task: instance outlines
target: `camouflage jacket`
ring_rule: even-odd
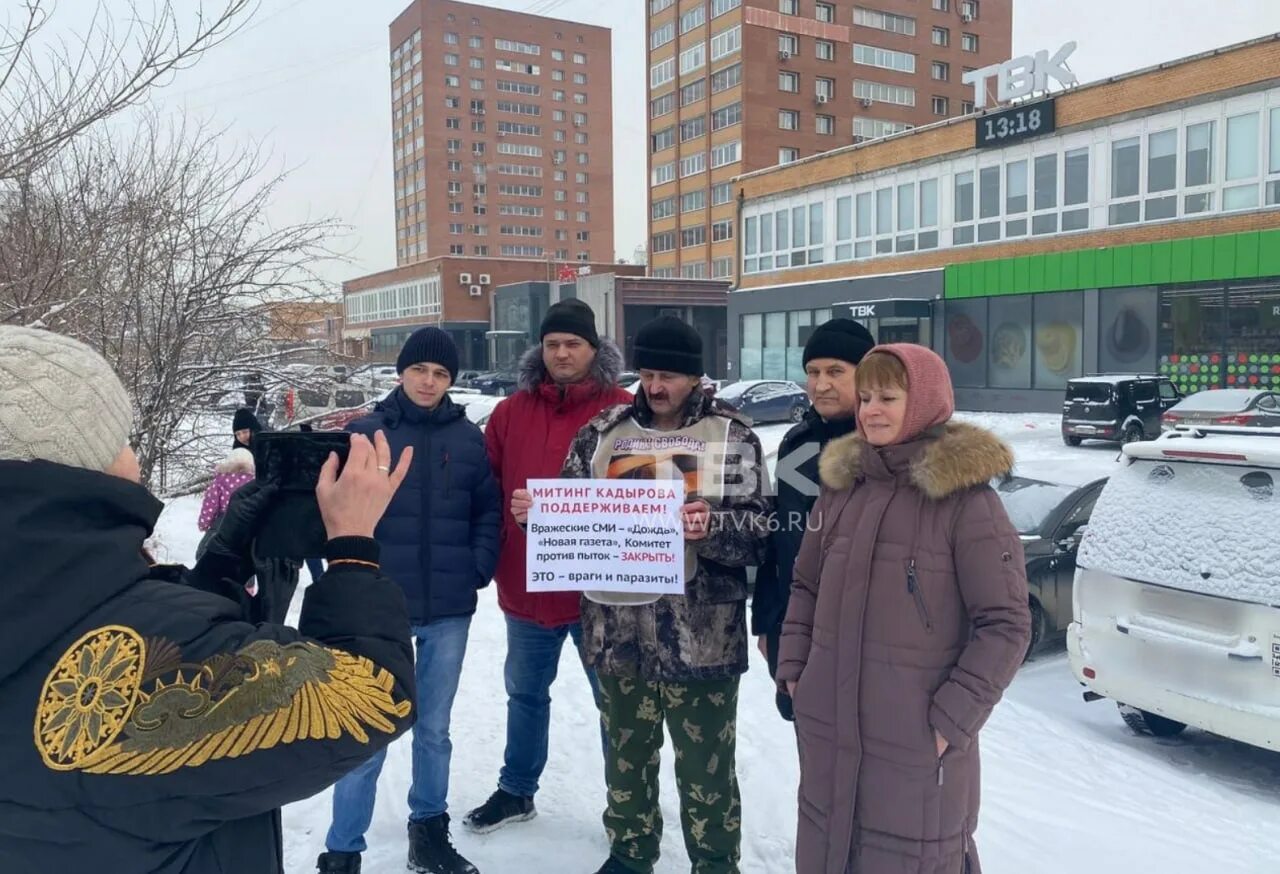
[[[667,682],[720,679],[741,675],[748,667],[746,600],[748,596],[746,568],[761,563],[767,545],[767,522],[771,509],[760,442],[745,420],[731,409],[696,390],[688,402],[684,428],[712,415],[729,419],[728,442],[752,446],[755,458],[744,458],[745,453],[725,457],[727,471],[749,485],[745,494],[724,497],[713,504],[709,536],[696,542],[697,572],[687,583],[685,596],[666,596],[644,606],[607,606],[582,598],[583,657],[601,674]],[[647,427],[653,418],[640,391],[634,403],[604,410],[579,431],[570,449],[562,474],[566,478],[592,478],[592,459],[604,435],[630,418]]]

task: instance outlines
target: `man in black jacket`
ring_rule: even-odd
[[[0,326],[0,697],[0,870],[8,874],[98,871],[167,874],[280,874],[283,870],[280,806],[316,794],[409,729],[415,687],[406,609],[400,588],[380,573],[374,527],[404,476],[412,455],[407,451],[393,470],[386,438],[355,436],[340,478],[336,455],[325,465],[316,491],[327,531],[330,569],[306,594],[298,629],[243,621],[243,584],[253,572],[248,544],[275,488],[248,484],[237,493],[205,555],[192,571],[178,573],[150,565],[142,548],[164,506],[139,484],[137,459],[127,444],[131,421],[130,399],[104,359],[74,340],[42,331]]]
[[[849,318],[835,318],[815,328],[805,346],[802,358],[807,380],[806,390],[813,405],[802,420],[787,432],[779,447],[776,469],[777,483],[776,511],[768,559],[759,569],[752,602],[752,630],[767,661],[771,675],[776,674],[779,637],[788,606],[793,566],[808,525],[808,517],[819,492],[818,459],[822,450],[830,440],[855,430],[856,392],[854,378],[856,366],[876,342],[865,326]],[[776,701],[780,713],[786,720],[794,719],[791,698],[779,690]]]

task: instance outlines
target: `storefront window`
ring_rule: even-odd
[[[741,329],[741,341],[739,369],[738,378],[743,379],[751,379],[760,378],[763,341],[763,314],[749,314],[742,316]]]
[[[1168,376],[1185,394],[1222,385],[1225,330],[1225,301],[1221,286],[1166,289],[1161,292],[1160,301],[1161,352],[1159,372]]]
[[[803,348],[812,330],[812,312],[807,310],[788,312],[788,331],[786,357],[786,378],[793,380],[803,384],[805,380],[805,376],[803,364]]]
[[[1155,288],[1101,289],[1099,304],[1098,349],[1099,368],[1102,372],[1121,373],[1130,372],[1151,373],[1157,370],[1157,343],[1158,296]]]
[[[949,367],[954,385],[964,387],[986,387],[986,362],[985,347],[988,299],[950,300],[945,305],[946,338],[945,345],[945,359]]]
[[[1280,282],[1263,285],[1228,288],[1227,295],[1228,333],[1227,337],[1226,386],[1256,389],[1280,389]]]
[[[1034,387],[1038,389],[1065,389],[1068,380],[1082,374],[1083,292],[1066,292],[1034,295],[1034,336],[1035,348]]]
[[[998,388],[1025,389],[1031,388],[1031,341],[1032,307],[1031,296],[992,299],[990,307],[991,337],[988,365],[990,386]]]
[[[764,347],[762,355],[762,369],[761,378],[770,379],[782,379],[786,377],[786,324],[787,314],[782,312],[764,314]]]

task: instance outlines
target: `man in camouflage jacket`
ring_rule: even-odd
[[[737,874],[740,854],[740,806],[735,769],[736,722],[739,676],[747,670],[746,567],[758,564],[764,553],[769,510],[760,443],[745,419],[701,391],[701,340],[691,327],[669,316],[642,327],[634,343],[635,364],[642,378],[634,404],[605,409],[578,433],[561,474],[567,478],[662,477],[661,467],[682,477],[689,496],[682,513],[686,546],[686,593],[681,596],[590,595],[582,600],[584,656],[600,676],[602,714],[611,744],[605,767],[609,793],[604,821],[611,843],[611,857],[597,874],[649,874],[658,858],[662,827],[657,780],[664,721],[674,742],[685,839],[694,874]],[[664,455],[659,447],[680,446],[676,453]]]

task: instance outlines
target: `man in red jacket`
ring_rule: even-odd
[[[563,643],[568,636],[581,653],[580,594],[527,592],[526,537],[511,513],[512,501],[527,501],[527,480],[559,477],[573,437],[594,415],[612,406],[631,403],[635,398],[616,384],[624,362],[615,344],[598,336],[593,311],[583,302],[571,298],[550,307],[540,327],[540,345],[529,350],[520,361],[518,391],[495,408],[484,431],[489,459],[500,486],[504,511],[496,578],[500,605],[506,616],[508,648],[504,677],[508,696],[507,744],[497,789],[485,804],[467,814],[463,825],[473,832],[488,833],[509,823],[527,821],[537,816],[533,801],[547,759],[550,718],[550,687],[555,677]],[[596,678],[584,662],[593,695],[597,693]]]

